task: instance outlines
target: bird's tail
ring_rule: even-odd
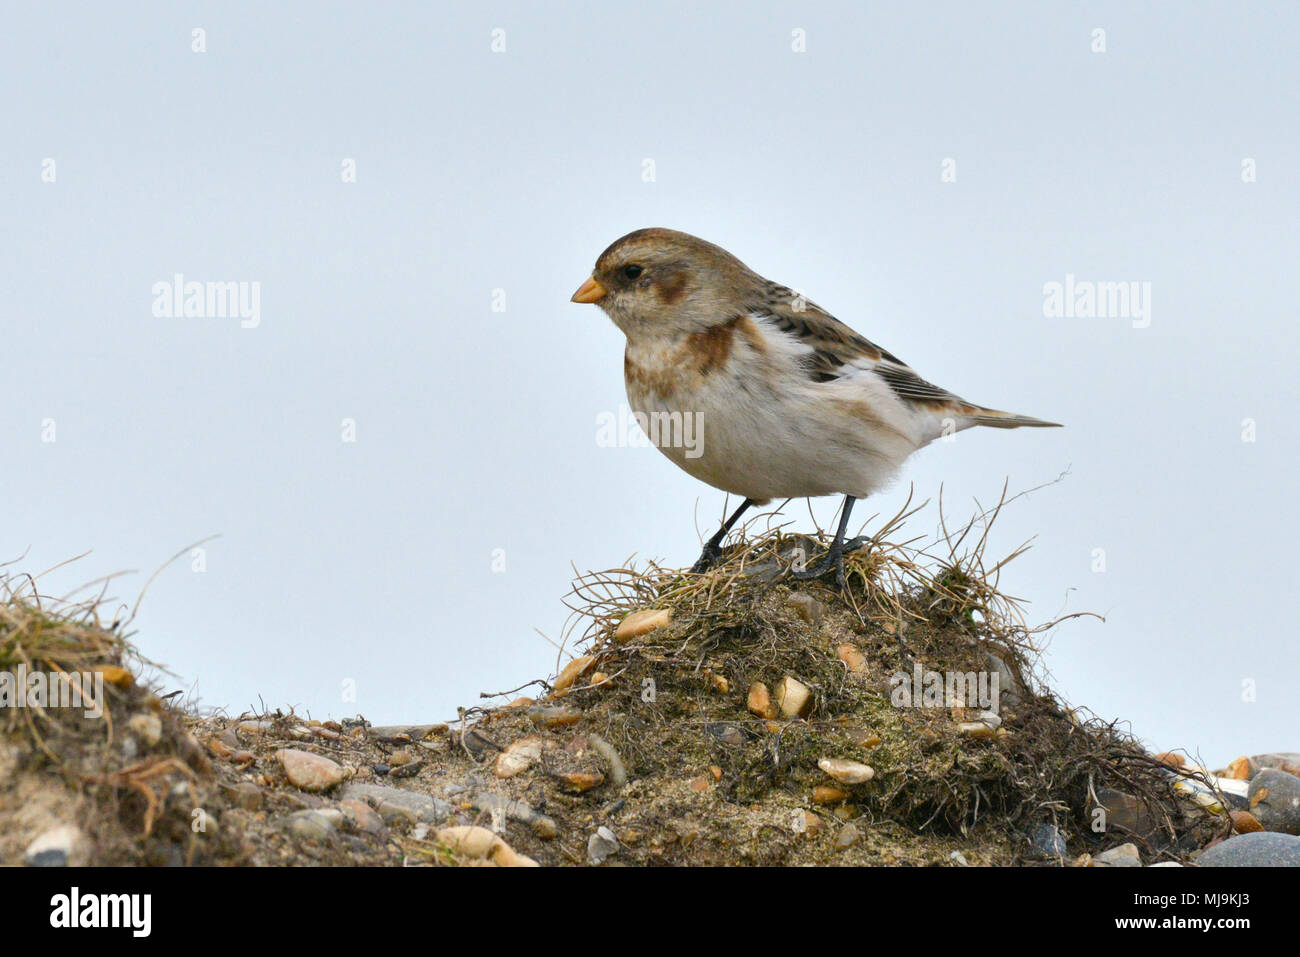
[[[974,425],[1006,429],[1024,427],[1063,427],[1060,423],[1051,422],[1028,416],[1011,413],[998,410],[975,406],[967,414],[968,420]]]

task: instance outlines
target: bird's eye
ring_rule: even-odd
[[[633,264],[625,267],[623,270],[624,275],[629,279],[634,280],[641,276],[643,272],[643,267]]]

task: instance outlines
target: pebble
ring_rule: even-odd
[[[552,685],[552,692],[563,692],[570,688],[580,676],[586,672],[595,662],[595,656],[588,655],[576,658],[569,662],[559,674]]]
[[[379,726],[369,727],[368,732],[370,737],[379,741],[407,743],[414,741],[420,741],[436,736],[446,734],[449,729],[448,725],[444,723],[416,725]]]
[[[398,821],[440,823],[452,814],[454,808],[447,802],[429,795],[392,787],[354,782],[347,785],[341,793],[342,800],[360,800],[370,804],[386,822],[392,823]]]
[[[1230,808],[1243,809],[1248,809],[1249,782],[1225,777],[1212,777],[1211,779],[1227,798]]]
[[[1248,757],[1242,756],[1232,761],[1228,766],[1226,776],[1236,780],[1242,780],[1249,781],[1259,770],[1258,764]]]
[[[1174,790],[1194,801],[1197,805],[1214,814],[1223,814],[1225,810],[1218,795],[1212,788],[1198,780],[1183,777],[1179,777],[1173,784]]]
[[[869,665],[867,659],[857,647],[850,643],[842,643],[835,648],[837,656],[848,668],[852,674],[866,674],[869,670]]]
[[[287,824],[290,831],[293,835],[301,840],[318,843],[327,843],[333,839],[335,831],[335,826],[331,818],[321,811],[317,810],[302,810],[289,815]]]
[[[491,814],[494,809],[500,808],[508,818],[520,821],[530,827],[537,836],[546,840],[554,839],[558,833],[558,826],[553,819],[536,811],[523,801],[506,798],[490,792],[479,792],[471,801],[472,806],[481,812]]]
[[[754,682],[749,688],[747,700],[747,709],[752,713],[768,720],[776,718],[779,713],[773,703],[767,686],[762,682]]]
[[[374,835],[382,835],[386,829],[383,819],[371,806],[361,799],[346,799],[339,802],[339,807],[350,822],[357,830]]]
[[[849,798],[849,793],[840,788],[826,785],[820,785],[814,788],[812,795],[813,803],[821,805],[837,804]]]
[[[1265,830],[1281,832],[1291,835],[1300,835],[1300,778],[1277,768],[1266,767],[1251,779],[1247,798],[1251,812]]]
[[[1202,852],[1196,860],[1197,865],[1203,867],[1300,867],[1300,837],[1272,832],[1258,832],[1234,836]]]
[[[264,800],[263,790],[251,781],[239,782],[234,789],[233,797],[236,804],[245,809],[254,811],[260,809]]]
[[[738,747],[744,745],[748,739],[748,735],[741,726],[724,722],[713,722],[705,726],[704,731],[712,738],[722,744],[732,747]]]
[[[91,669],[102,676],[104,681],[117,687],[128,688],[134,684],[134,675],[123,667],[115,665],[102,665]]]
[[[1145,838],[1155,833],[1158,827],[1155,819],[1143,801],[1125,792],[1103,787],[1097,789],[1096,794],[1100,807],[1105,812],[1103,817],[1094,817],[1096,805],[1090,806],[1088,810],[1090,823],[1095,819],[1101,822],[1105,832],[1115,830],[1122,834],[1135,834]]]
[[[29,844],[24,853],[24,863],[29,866],[46,867],[81,866],[87,863],[90,853],[90,846],[86,835],[77,827],[70,825],[60,825],[45,831]]]
[[[439,830],[436,835],[439,840],[446,844],[458,853],[470,858],[485,858],[501,838],[487,828],[476,826],[451,826]]]
[[[998,680],[998,694],[999,702],[1007,707],[1014,708],[1023,700],[1023,688],[1011,669],[1003,659],[997,655],[990,652],[986,654],[986,663],[989,671],[996,673]]]
[[[1125,867],[1137,867],[1141,866],[1140,854],[1136,845],[1132,843],[1126,843],[1095,856],[1093,860],[1094,866]]]
[[[540,757],[545,743],[543,739],[535,736],[528,736],[515,741],[497,756],[494,766],[494,773],[499,778],[505,779],[516,776],[531,767]]]
[[[775,689],[775,698],[776,704],[782,714],[787,717],[803,717],[811,710],[814,700],[813,694],[810,688],[791,676],[785,676],[777,685]]]
[[[819,760],[818,765],[826,774],[843,784],[854,785],[868,782],[873,778],[875,773],[873,768],[865,764],[845,759],[824,758]]]
[[[787,605],[802,619],[807,623],[815,626],[825,617],[826,606],[812,596],[805,593],[793,593],[787,600]]]
[[[270,730],[272,726],[272,722],[267,720],[245,720],[240,722],[235,726],[240,730],[252,734],[260,734]]]
[[[300,789],[313,792],[325,790],[340,783],[344,777],[344,770],[338,763],[324,756],[294,749],[279,749],[275,755],[282,765],[290,782]]]
[[[848,730],[848,737],[855,743],[865,748],[876,748],[882,743],[882,739],[879,734],[864,728],[852,728]]]
[[[193,769],[205,776],[211,772],[211,765],[202,746],[192,733],[183,732],[175,742],[176,749],[183,761]]]
[[[604,783],[604,775],[599,773],[574,772],[557,773],[555,777],[565,789],[573,793],[584,793]]]
[[[538,866],[537,862],[523,855],[517,853],[501,838],[489,829],[476,826],[453,826],[441,828],[436,835],[439,841],[460,855],[473,859],[487,859],[500,866]]]
[[[845,850],[857,843],[861,836],[860,832],[856,825],[852,823],[848,823],[839,829],[834,838],[834,847],[838,850]]]
[[[1238,833],[1252,833],[1265,830],[1260,823],[1250,812],[1242,810],[1231,810],[1230,815],[1234,829]]]
[[[1290,752],[1277,752],[1252,756],[1251,760],[1260,768],[1272,768],[1284,771],[1300,777],[1300,753]]]
[[[1067,843],[1059,828],[1052,824],[1042,823],[1035,828],[1030,838],[1031,845],[1042,855],[1053,858],[1064,859],[1068,853]]]
[[[617,642],[625,642],[645,635],[657,629],[665,627],[671,623],[672,617],[671,611],[666,609],[634,611],[624,618],[617,627],[614,637]]]
[[[340,808],[334,807],[323,807],[318,810],[318,813],[328,820],[335,829],[341,828],[344,824],[346,820],[346,816]]]
[[[620,849],[619,841],[613,831],[605,826],[601,826],[588,838],[587,849],[588,861],[593,865],[598,866]]]
[[[527,714],[534,724],[547,728],[556,728],[571,725],[582,719],[582,712],[564,707],[535,706],[528,708]]]
[[[795,821],[795,828],[798,833],[803,833],[813,836],[819,834],[826,826],[825,822],[817,815],[809,811],[800,810],[796,812]]]
[[[158,715],[151,713],[141,713],[132,716],[127,723],[127,729],[139,737],[147,747],[152,747],[158,744],[162,736],[162,722]]]

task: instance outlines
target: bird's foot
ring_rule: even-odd
[[[825,557],[815,565],[801,570],[793,570],[788,574],[792,580],[801,581],[818,580],[833,572],[836,585],[842,594],[848,591],[844,568],[844,556],[848,553],[859,549],[873,540],[868,536],[859,536],[845,542],[832,544]]]
[[[800,570],[792,570],[789,574],[790,579],[796,581],[807,581],[818,580],[833,572],[837,586],[842,593],[848,589],[844,573],[842,549],[832,548],[822,560],[814,565]]]

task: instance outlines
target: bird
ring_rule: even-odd
[[[724,248],[684,232],[659,227],[634,230],[613,242],[598,256],[591,274],[572,295],[571,302],[597,305],[625,335],[624,372],[629,406],[641,426],[653,425],[652,444],[689,475],[743,500],[706,544],[691,572],[702,573],[720,561],[725,536],[748,509],[778,499],[844,495],[836,536],[821,563],[789,573],[797,579],[818,579],[832,572],[844,591],[844,554],[862,546],[866,538],[845,540],[853,504],[888,485],[911,454],[939,437],[973,427],[1060,427],[1058,423],[976,405],[921,378],[910,366],[787,286],[765,279]]]

